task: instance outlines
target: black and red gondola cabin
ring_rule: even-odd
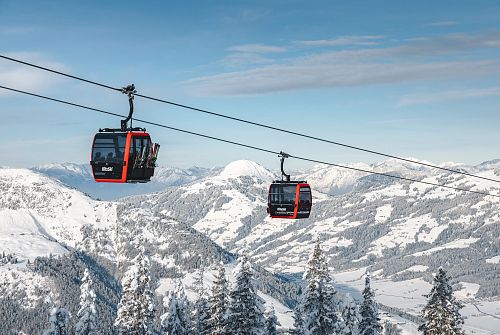
[[[150,181],[153,176],[159,149],[159,144],[153,144],[149,135],[144,128],[132,128],[132,117],[134,110],[133,102],[136,91],[133,84],[121,89],[122,93],[127,94],[129,102],[129,114],[127,118],[121,121],[121,128],[109,128],[99,129],[99,133],[95,134],[92,146],[90,163],[95,181],[100,182],[129,183],[146,182]],[[130,120],[130,127],[127,125]]]
[[[272,218],[293,219],[298,219],[309,218],[312,206],[312,197],[310,185],[305,181],[290,181],[290,175],[286,174],[284,170],[284,159],[291,156],[281,151],[279,155],[281,162],[281,169],[282,179],[273,182],[270,186],[268,194],[268,203],[267,212]]]
[[[153,145],[149,134],[144,131],[135,131],[117,132],[107,131],[97,133],[94,138],[91,155],[91,159],[90,163],[95,181],[100,182],[113,182],[117,183],[134,182],[148,182],[153,175],[158,148],[157,144]]]
[[[305,181],[275,181],[270,185],[268,197],[268,212],[272,218],[297,219],[308,218],[311,212],[312,202],[311,188]]]

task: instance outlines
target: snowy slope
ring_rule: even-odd
[[[18,210],[4,209],[0,209],[0,244],[3,252],[16,255],[24,259],[33,259],[39,256],[45,256],[63,254],[69,251],[59,243],[51,236],[47,232],[42,225],[29,210],[23,209]]]
[[[34,258],[41,256],[56,256],[67,255],[74,249],[108,259],[105,263],[115,262],[119,269],[125,269],[136,254],[138,245],[145,245],[152,260],[155,272],[160,283],[173,277],[184,276],[189,284],[190,273],[201,264],[207,267],[222,261],[231,267],[236,258],[205,236],[189,226],[143,206],[126,202],[119,203],[93,200],[84,194],[42,174],[24,169],[0,169],[0,252],[14,255],[19,262],[15,264],[0,264],[0,297],[21,296],[24,308],[37,308],[58,297],[65,287],[57,287],[57,280],[42,276],[34,269],[43,268],[38,265],[33,267]],[[284,311],[279,316],[285,324],[288,319],[284,312],[288,308],[273,297],[282,297],[289,300],[277,287],[280,279],[276,278],[269,282],[274,287],[263,285],[261,293],[267,302],[271,300],[277,311]],[[221,180],[234,177],[236,170],[227,170],[217,177]],[[258,276],[273,276],[261,271]]]
[[[443,265],[457,282],[460,296],[468,301],[467,306],[487,306],[484,313],[467,309],[471,316],[466,322],[468,327],[477,327],[473,320],[497,320],[487,315],[497,313],[499,291],[497,278],[500,274],[498,258],[500,250],[500,199],[413,183],[397,181],[388,178],[345,172],[323,166],[316,166],[299,176],[313,185],[314,205],[310,220],[269,220],[265,211],[269,182],[277,177],[275,173],[251,161],[236,161],[199,179],[152,194],[129,197],[117,203],[99,202],[42,175],[24,170],[0,169],[0,185],[5,192],[0,195],[1,223],[20,222],[19,231],[3,230],[6,241],[14,233],[32,243],[47,243],[47,249],[61,247],[60,252],[77,245],[112,260],[120,249],[119,261],[125,263],[136,251],[131,247],[147,241],[153,249],[152,259],[168,272],[188,273],[205,257],[210,263],[223,256],[230,262],[231,255],[211,242],[214,241],[235,253],[247,252],[253,261],[276,272],[295,274],[303,271],[316,237],[320,237],[324,248],[336,273],[369,269],[377,275],[377,282],[388,284],[380,297],[387,306],[397,307],[407,300],[418,301],[427,289],[431,273]],[[489,192],[499,192],[499,187],[496,183],[425,168],[417,168],[389,161],[362,167],[428,181]],[[500,179],[499,162],[490,162],[473,168],[449,163],[445,164],[491,178]],[[347,288],[357,289],[355,281],[339,281]],[[15,245],[9,245],[10,250],[19,250],[26,257],[33,257]],[[408,298],[391,297],[391,290]],[[406,310],[416,314],[418,304]],[[418,290],[405,289],[414,285]]]
[[[11,229],[17,229],[19,234],[30,234],[42,237],[49,243],[57,240],[57,243],[75,247],[82,239],[82,227],[86,225],[93,225],[97,224],[101,227],[113,227],[116,223],[116,204],[100,202],[91,199],[79,191],[65,186],[63,184],[38,173],[23,169],[0,169],[0,189],[5,190],[0,193],[0,209],[3,209],[0,216],[0,225],[5,236],[9,236]],[[38,233],[33,233],[33,227],[37,227]],[[20,255],[29,257],[28,253]],[[18,227],[13,228],[14,222]],[[25,251],[29,253],[28,247]]]
[[[469,293],[469,298],[477,302],[500,294],[496,278],[500,275],[496,260],[500,247],[500,199],[445,189],[413,182],[403,182],[387,178],[339,171],[330,167],[316,166],[300,175],[299,179],[306,179],[313,187],[313,211],[310,219],[293,221],[289,220],[269,219],[265,211],[269,178],[252,162],[240,162],[228,165],[227,170],[250,171],[248,177],[241,173],[231,173],[228,179],[224,174],[211,176],[180,187],[155,194],[128,199],[175,218],[206,234],[213,240],[234,252],[248,252],[253,261],[276,272],[301,273],[304,269],[316,237],[320,238],[335,271],[369,267],[388,283],[388,287],[404,291],[407,282],[421,285],[421,290],[403,293],[418,300],[426,289],[432,273],[442,264],[457,281],[476,285],[474,292]],[[425,168],[417,168],[407,164],[395,164],[391,160],[364,168],[433,182],[495,193],[499,190],[496,183]],[[491,171],[485,167],[466,167],[449,163],[445,165],[465,169],[490,178],[500,179],[496,164]],[[389,306],[397,307],[401,300],[384,298]]]
[[[456,249],[454,241],[461,241],[461,236],[444,238],[443,232],[463,228],[476,230],[489,221],[493,224],[493,230],[497,232],[498,199],[467,194],[460,194],[452,190],[414,183],[400,182],[383,178],[345,173],[344,177],[350,182],[338,184],[333,183],[340,175],[338,170],[320,166],[313,167],[310,174],[301,175],[300,179],[307,179],[313,187],[314,205],[312,219],[296,221],[269,219],[265,212],[268,186],[274,175],[255,163],[247,161],[238,161],[230,164],[219,174],[193,183],[153,195],[137,197],[135,201],[146,201],[152,208],[189,224],[221,244],[235,251],[250,250],[263,265],[272,266],[275,270],[293,272],[295,267],[302,267],[315,236],[321,236],[327,246],[338,252],[348,252],[352,255],[351,260],[366,261],[369,255],[382,258],[385,252],[409,254],[412,249],[422,249],[430,251],[413,254],[417,257],[432,253],[431,248],[447,245],[443,249]],[[393,166],[391,160],[372,167],[372,169],[385,172],[392,171],[414,178],[418,175],[426,181],[495,192],[498,188],[494,183],[425,169],[409,168],[407,164]],[[350,186],[352,192],[339,196],[329,196],[319,191],[317,187],[325,191]],[[360,231],[356,241],[351,237],[360,227],[368,228]],[[480,241],[481,237],[473,237],[470,246]],[[482,171],[482,175],[491,177],[492,171]],[[354,248],[363,249],[357,258]],[[456,233],[470,238],[467,231]],[[314,182],[316,178],[323,179],[323,184]]]

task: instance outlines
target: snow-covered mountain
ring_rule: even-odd
[[[155,174],[150,183],[129,184],[127,185],[120,184],[100,183],[96,183],[93,178],[92,172],[89,164],[57,163],[34,167],[31,169],[56,179],[67,185],[75,188],[97,199],[108,200],[114,200],[128,196],[153,192],[160,191],[168,187],[177,186],[189,183],[214,173],[219,172],[217,168],[213,169],[194,167],[187,169],[182,169],[170,167],[156,167]]]
[[[399,307],[415,315],[425,300],[420,297],[428,287],[431,275],[440,266],[444,266],[454,279],[457,289],[462,289],[464,298],[477,302],[496,297],[495,308],[499,308],[500,284],[500,266],[498,262],[500,251],[500,199],[384,177],[343,170],[326,166],[316,166],[297,177],[306,180],[313,186],[313,211],[310,219],[293,221],[268,218],[266,213],[267,189],[273,173],[248,161],[238,161],[230,164],[220,173],[189,184],[154,194],[131,197],[127,201],[139,203],[158,212],[175,218],[193,227],[232,252],[248,252],[255,262],[276,272],[294,274],[302,272],[316,238],[320,237],[332,265],[339,275],[369,269],[381,283],[390,281],[391,285],[379,287],[384,290],[381,301],[388,306]],[[372,165],[357,165],[364,169],[389,173],[425,181],[498,194],[500,184],[430,168],[415,167],[390,161]],[[500,166],[497,161],[472,167],[447,163],[447,167],[459,168],[487,178],[500,179]],[[404,291],[401,296],[411,294],[414,305],[406,307],[390,291]],[[425,289],[410,293],[401,288],[417,285]],[[348,276],[348,282],[342,283],[348,290],[356,281]]]
[[[25,169],[0,169],[0,254],[12,255],[14,262],[0,262],[0,325],[11,325],[1,331],[7,329],[17,334],[21,329],[26,333],[33,333],[45,327],[46,317],[33,317],[45,315],[52,301],[57,301],[75,313],[78,307],[78,282],[84,267],[90,268],[93,273],[100,302],[100,314],[105,321],[102,329],[103,333],[110,333],[119,296],[119,278],[136,254],[139,246],[145,246],[151,259],[154,282],[159,284],[157,291],[159,297],[166,294],[165,285],[172,278],[186,276],[201,267],[206,267],[207,283],[212,275],[211,266],[223,261],[229,269],[233,267],[236,256],[228,252],[205,236],[186,224],[141,205],[130,202],[111,202],[94,200],[81,192],[43,174]],[[293,298],[287,291],[291,286],[285,281],[256,266],[256,276],[260,283],[260,295],[278,310],[285,324],[290,324],[289,307],[278,301],[291,302]],[[14,310],[17,314],[16,318],[11,317]]]
[[[253,161],[235,161],[223,168],[193,174],[193,180],[150,194],[130,196],[117,202],[96,201],[63,184],[65,176],[81,174],[84,167],[66,165],[57,176],[55,167],[37,170],[45,174],[23,170],[0,169],[0,237],[6,249],[22,258],[32,258],[38,255],[68,254],[74,248],[78,248],[107,262],[125,265],[135,252],[135,245],[146,243],[151,247],[153,262],[165,279],[162,283],[168,286],[169,278],[183,272],[189,273],[203,262],[212,263],[222,259],[230,263],[234,253],[247,252],[255,263],[291,279],[296,278],[303,271],[315,239],[319,237],[333,268],[340,288],[355,293],[361,286],[361,276],[368,269],[373,273],[379,301],[385,305],[416,315],[425,301],[420,295],[427,293],[431,273],[443,265],[455,281],[457,292],[466,303],[467,326],[471,332],[490,334],[500,331],[495,318],[485,315],[499,313],[500,277],[500,199],[355,172],[329,166],[316,166],[291,177],[307,180],[313,188],[313,213],[307,220],[289,220],[269,219],[265,210],[269,183],[279,176]],[[363,169],[400,175],[426,181],[499,194],[499,184],[429,168],[389,160],[376,164],[352,164]],[[443,165],[494,179],[500,179],[500,161],[491,161],[473,167],[450,163]],[[264,271],[264,282],[276,281],[262,290],[283,301],[290,298],[281,290],[271,292],[269,288],[287,285]],[[40,283],[37,287],[41,292],[47,279],[37,272],[22,272],[28,282]],[[6,265],[0,268],[5,277],[7,272],[23,266]],[[110,267],[110,272],[120,273],[120,268]],[[52,174],[59,182],[45,175]]]

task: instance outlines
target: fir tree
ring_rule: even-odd
[[[376,302],[374,298],[374,292],[370,286],[370,275],[368,273],[365,280],[365,287],[363,291],[363,302],[360,309],[361,319],[359,326],[359,335],[379,335],[382,331],[382,327],[380,323],[380,319],[378,315],[378,307]]]
[[[122,280],[122,296],[118,308],[117,317],[114,324],[120,334],[151,334],[154,315],[154,293],[150,287],[150,264],[148,256],[145,253],[142,247],[139,253],[134,259],[131,266]]]
[[[162,333],[168,335],[185,335],[189,334],[190,330],[189,307],[182,283],[178,280],[174,291],[170,295],[167,306],[167,312],[161,316],[161,325]]]
[[[230,335],[263,335],[265,332],[265,324],[263,302],[261,298],[257,295],[257,291],[252,281],[252,269],[247,257],[243,256],[235,272],[236,282],[230,293],[230,302],[228,312],[228,330]]]
[[[212,287],[212,292],[209,298],[209,303],[210,317],[209,322],[211,335],[221,335],[226,334],[227,322],[228,294],[228,282],[225,276],[225,269],[222,263],[218,267]]]
[[[397,327],[397,325],[392,323],[387,320],[384,323],[384,335],[401,335],[402,332],[400,328]]]
[[[360,333],[358,328],[360,320],[360,316],[358,306],[355,302],[350,295],[347,294],[344,300],[344,307],[342,313],[343,318],[345,327],[344,326],[343,334],[348,335],[356,335]]]
[[[288,332],[292,335],[301,335],[304,333],[303,328],[303,323],[302,308],[300,303],[298,303],[295,308],[294,310],[294,314],[293,319],[294,317],[294,321],[293,328]]]
[[[89,335],[94,334],[97,329],[97,312],[95,302],[96,296],[94,291],[92,288],[93,282],[88,269],[85,269],[84,274],[80,288],[80,308],[77,314],[79,320],[75,327],[75,335]]]
[[[266,311],[266,322],[265,320],[266,325],[265,326],[266,330],[265,334],[268,335],[277,335],[277,328],[280,324],[278,320],[277,319],[275,312],[274,307],[271,307],[270,309]]]
[[[464,333],[462,326],[464,322],[459,310],[463,307],[461,303],[456,300],[453,295],[452,288],[449,282],[449,278],[446,273],[442,268],[439,268],[437,273],[434,278],[434,284],[430,294],[426,295],[429,300],[422,312],[422,316],[425,321],[418,329],[423,332],[424,335],[463,335]]]
[[[42,335],[69,335],[68,326],[70,315],[69,311],[67,309],[60,307],[55,307],[51,310],[49,318],[50,329],[46,330]]]
[[[210,334],[209,311],[209,306],[208,301],[206,297],[206,292],[204,288],[203,277],[204,273],[203,269],[201,269],[197,278],[196,277],[195,285],[197,292],[197,299],[195,303],[194,314],[194,333],[200,335],[206,335]]]
[[[305,290],[302,302],[303,334],[326,335],[339,334],[343,328],[343,324],[340,309],[340,302],[337,296],[337,293],[333,285],[333,280],[329,274],[326,259],[321,249],[319,240],[318,238],[313,253],[308,263],[308,267],[304,276],[307,282],[307,286]]]

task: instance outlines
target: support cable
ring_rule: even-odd
[[[137,93],[136,92],[135,96],[150,100],[167,104],[178,107],[227,119],[284,133],[317,141],[331,144],[363,152],[381,156],[419,165],[454,173],[485,180],[500,183],[500,180],[475,175],[467,172],[444,167],[424,162],[421,162],[373,150],[360,147],[339,142],[325,139],[285,129],[256,122],[234,117],[178,103]],[[96,85],[102,87],[117,91],[121,91],[121,89],[65,73],[34,64],[10,57],[0,55],[0,58],[36,68],[42,70],[50,72],[77,80]]]
[[[441,187],[462,192],[466,192],[493,197],[500,198],[500,195],[488,193],[488,192],[477,191],[441,184],[424,181],[380,172],[371,171],[363,169],[332,163],[304,157],[286,154],[290,158],[294,158],[298,160],[328,165],[340,168],[352,170],[369,174],[376,175],[428,185],[430,186]],[[204,134],[173,127],[158,123],[140,119],[135,119],[136,121],[155,126],[205,138],[255,150],[272,154],[280,155],[283,153],[277,151],[250,145],[216,137]],[[0,85],[0,88],[11,91],[39,98],[72,106],[97,112],[121,118],[126,117],[120,114],[109,112],[104,110],[91,107],[54,98],[20,90]]]

